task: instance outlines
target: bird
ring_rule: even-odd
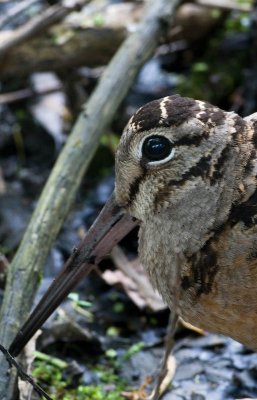
[[[167,305],[186,321],[205,330],[227,335],[253,349],[257,350],[257,208],[257,161],[256,157],[257,137],[257,120],[255,115],[244,119],[232,112],[226,112],[205,102],[181,97],[176,95],[151,102],[137,111],[128,124],[122,136],[116,157],[116,181],[115,194],[117,203],[130,214],[140,220],[139,241],[139,252],[142,263],[145,267],[152,284],[161,294]]]
[[[61,274],[54,283],[18,333],[10,348],[11,354],[17,354],[36,330],[78,281],[85,266],[95,264],[128,231],[139,223],[139,256],[154,288],[158,290],[171,310],[187,322],[205,330],[229,336],[256,351],[257,347],[257,161],[257,113],[243,119],[234,112],[227,112],[207,102],[176,95],[171,95],[145,104],[131,117],[124,130],[117,149],[115,161],[115,186],[113,195],[87,235],[86,239],[75,252]],[[71,279],[72,274],[76,274],[76,279]]]

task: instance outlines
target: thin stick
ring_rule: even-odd
[[[51,88],[42,90],[36,90],[29,88],[27,88],[11,92],[0,94],[0,105],[7,104],[9,104],[28,99],[32,97],[38,97],[47,95],[62,91],[62,86],[60,85],[56,85]]]
[[[234,10],[244,12],[249,12],[253,9],[251,4],[243,3],[241,4],[236,1],[232,0],[196,0],[196,3],[208,7],[213,7],[228,10]]]
[[[62,5],[55,5],[48,8],[39,15],[32,18],[27,23],[13,31],[10,35],[1,41],[0,46],[0,56],[3,56],[6,52],[27,40],[32,37],[36,34],[47,28],[51,25],[62,19],[71,12],[79,9],[86,4],[89,0],[79,0],[75,5],[71,7],[67,7]]]
[[[35,381],[30,375],[25,372],[8,351],[5,347],[0,344],[0,350],[4,355],[10,367],[15,367],[20,378],[21,379],[30,383],[36,392],[41,396],[48,400],[52,400],[52,399]]]
[[[29,11],[30,7],[35,4],[41,2],[38,0],[23,0],[23,1],[16,4],[2,16],[0,18],[0,30],[4,28],[5,25],[9,23],[14,19],[27,11]],[[40,3],[39,6],[40,8]]]

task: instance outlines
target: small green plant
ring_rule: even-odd
[[[113,311],[116,313],[120,313],[124,312],[125,307],[124,304],[125,303],[119,302],[115,302],[113,306]]]
[[[84,307],[91,307],[92,305],[92,303],[88,301],[82,300],[79,298],[79,294],[74,292],[71,292],[68,296],[68,298],[74,302],[77,306]]]
[[[33,370],[33,375],[39,383],[46,391],[51,392],[51,396],[54,400],[60,398],[60,395],[63,394],[65,389],[69,383],[62,380],[62,374],[62,369],[61,369],[55,365],[53,365],[47,361],[37,360],[35,362],[35,366]]]
[[[117,375],[116,361],[110,357],[113,350],[109,349],[106,353],[109,360],[105,360],[105,365],[98,365],[91,369],[97,375],[99,383],[94,385],[84,385],[80,383],[77,387],[73,387],[73,384],[71,378],[67,378],[67,371],[66,373],[64,378],[64,372],[68,366],[68,362],[37,352],[36,355],[35,367],[33,371],[33,375],[38,382],[51,397],[54,400],[122,400],[123,398],[120,393],[126,388],[126,382]]]
[[[93,17],[93,23],[95,27],[102,27],[104,24],[104,18],[102,14],[98,13]]]
[[[73,292],[68,295],[68,298],[72,301],[72,305],[75,310],[80,314],[84,316],[87,320],[92,322],[94,318],[92,313],[86,308],[88,308],[92,306],[92,303],[88,301],[84,300],[81,300],[78,293]]]
[[[126,361],[130,359],[133,355],[139,352],[145,347],[145,343],[143,342],[139,342],[134,344],[123,354],[123,360]]]

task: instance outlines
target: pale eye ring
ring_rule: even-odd
[[[172,158],[170,156],[174,154],[174,149],[169,139],[168,139],[164,136],[157,135],[154,135],[147,137],[144,141],[142,145],[142,155],[145,160],[149,162],[157,162],[162,161],[168,158]]]

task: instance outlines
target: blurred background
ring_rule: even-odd
[[[24,0],[16,1],[0,0],[0,254],[0,302],[4,291],[7,271],[34,209],[42,189],[82,107],[93,91],[111,58],[129,33],[134,31],[143,14],[143,1],[86,0],[77,12],[76,1],[63,2],[52,0]],[[137,232],[134,231],[120,243],[89,277],[85,279],[48,321],[38,339],[32,373],[53,399],[132,400],[146,399],[158,375],[158,370],[162,356],[169,313],[159,296],[153,292],[137,257]],[[114,154],[122,131],[131,115],[142,105],[150,101],[167,95],[178,94],[208,101],[227,111],[234,111],[245,117],[257,110],[257,7],[251,0],[200,0],[193,2],[184,2],[177,10],[175,21],[165,37],[160,38],[160,43],[153,57],[144,65],[110,125],[102,137],[100,145],[80,188],[73,208],[49,255],[36,301],[40,298],[60,269],[74,247],[84,235],[113,190],[114,182]],[[177,331],[174,351],[177,367],[173,381],[163,399],[212,400],[231,399],[257,396],[257,355],[230,339],[197,331],[180,325]],[[63,12],[51,12],[55,6],[63,7]],[[34,18],[43,17],[40,23]],[[32,399],[39,398],[33,393]]]

